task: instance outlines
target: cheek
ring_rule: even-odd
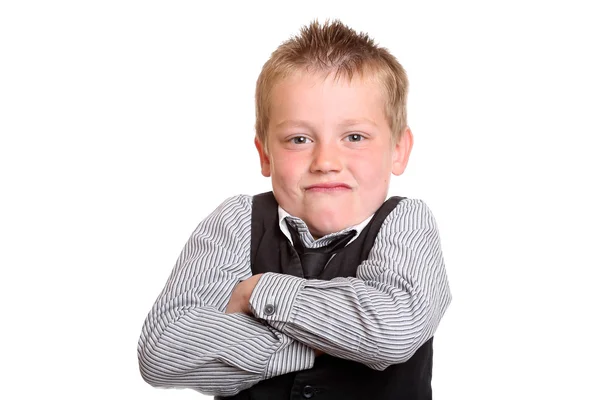
[[[362,181],[363,186],[374,187],[388,182],[392,167],[391,158],[386,152],[383,157],[381,152],[376,152],[369,154],[365,157],[355,157],[353,162],[354,168],[354,175]]]
[[[272,163],[273,178],[277,180],[278,182],[289,185],[297,183],[301,178],[303,171],[303,164],[299,157],[294,154],[286,154],[278,154],[273,156]]]

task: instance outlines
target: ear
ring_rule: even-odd
[[[402,134],[400,139],[396,143],[393,150],[393,156],[392,173],[397,176],[402,174],[404,172],[407,165],[412,148],[413,144],[413,137],[412,132],[408,126]]]
[[[269,158],[262,144],[256,136],[254,142],[259,155],[261,166],[261,171],[262,175],[266,177],[270,177],[271,173],[271,167]]]

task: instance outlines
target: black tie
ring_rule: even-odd
[[[306,248],[303,244],[299,234],[294,226],[286,220],[290,233],[292,237],[295,249],[299,256],[305,279],[312,279],[316,278],[320,275],[328,261],[336,252],[346,246],[356,233],[356,231],[354,230],[349,231],[335,238],[332,242],[325,246],[317,248]]]

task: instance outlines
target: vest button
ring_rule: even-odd
[[[304,398],[310,399],[311,398],[314,396],[314,389],[312,386],[308,385],[304,387],[302,393]]]

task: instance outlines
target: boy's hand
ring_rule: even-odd
[[[226,314],[239,312],[252,315],[249,302],[252,293],[262,274],[257,274],[237,284],[234,289],[231,297],[225,311]]]

